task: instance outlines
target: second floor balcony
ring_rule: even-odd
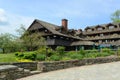
[[[113,34],[113,35],[101,36],[95,36],[89,37],[89,36],[84,39],[86,40],[97,40],[110,39],[119,39],[120,37],[120,35],[118,34]]]
[[[111,29],[107,29],[101,30],[89,31],[84,31],[83,34],[85,35],[89,35],[102,33],[106,33],[115,32],[119,32],[120,30],[120,28],[115,28]]]

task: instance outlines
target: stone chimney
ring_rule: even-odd
[[[64,31],[67,31],[68,29],[68,20],[66,19],[62,19],[62,27]]]

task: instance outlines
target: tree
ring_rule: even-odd
[[[0,36],[0,48],[2,49],[3,53],[7,52],[5,51],[8,50],[12,47],[14,38],[15,38],[15,36],[11,34],[8,33],[2,34]]]
[[[45,40],[41,35],[39,32],[40,31],[34,31],[36,32],[29,31],[24,28],[24,25],[21,25],[20,29],[17,30],[19,33],[21,37],[20,38],[24,46],[29,50],[30,50],[30,51],[40,47],[41,45],[45,45]]]
[[[42,45],[45,45],[45,41],[43,37],[38,33],[40,32],[36,32],[32,33],[29,32],[25,34],[22,38],[23,42],[28,49],[29,47],[29,50],[35,50],[33,49],[38,48]]]
[[[120,22],[120,10],[117,10],[112,14],[111,19],[113,22]]]

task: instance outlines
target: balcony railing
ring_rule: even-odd
[[[90,37],[86,37],[85,40],[96,40],[109,39],[116,39],[120,38],[120,35],[116,34],[112,34],[114,35],[104,36],[100,36]]]
[[[104,33],[111,32],[120,31],[120,28],[115,28],[113,29],[109,29],[99,30],[86,32],[85,30],[83,33],[84,35],[95,34],[100,33]]]

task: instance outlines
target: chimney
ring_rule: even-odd
[[[64,31],[67,31],[68,30],[68,26],[67,28],[68,24],[68,20],[66,19],[62,19],[62,27]]]

